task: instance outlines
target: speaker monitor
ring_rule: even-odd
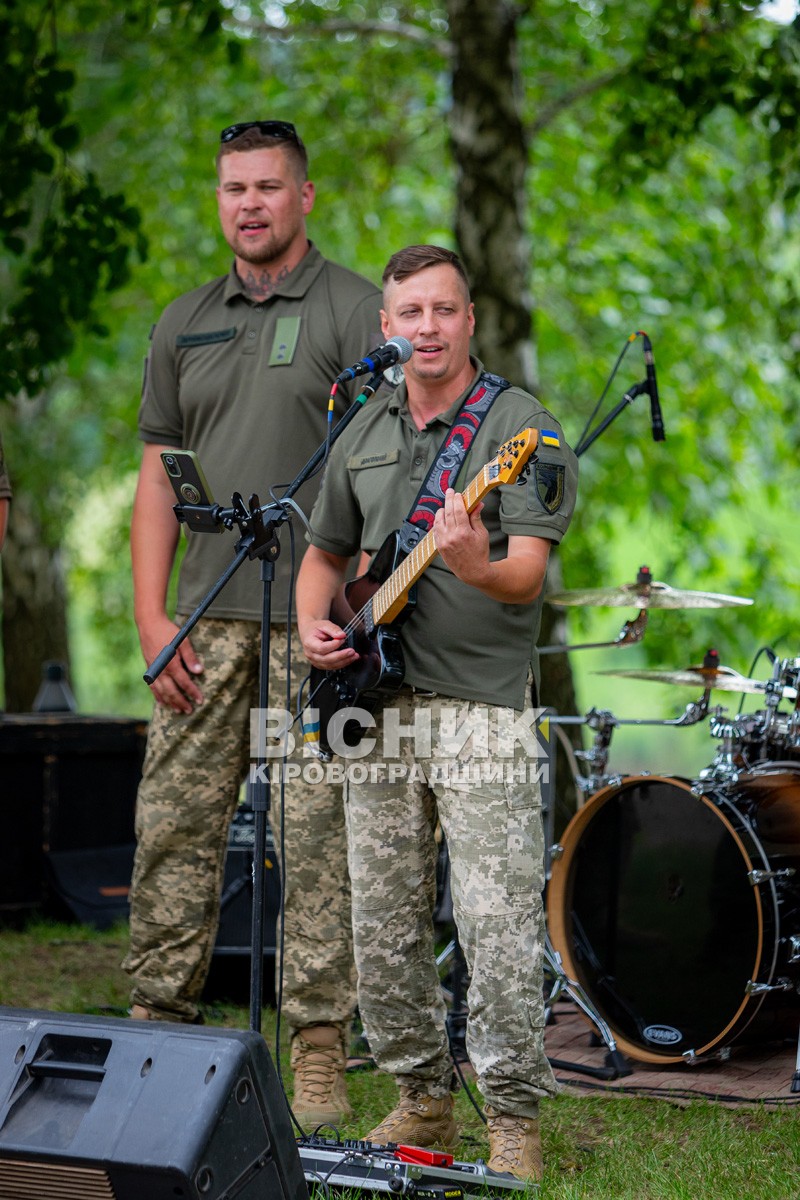
[[[250,984],[251,961],[255,814],[250,806],[242,806],[236,813],[229,829],[226,864],[220,903],[220,921],[209,972],[203,994],[205,1000],[223,998],[241,1003],[247,996]],[[265,850],[264,875],[265,908],[263,931],[263,971],[265,1003],[275,1003],[275,986],[276,930],[280,909],[280,877],[276,851],[271,830],[268,825]]]
[[[12,1200],[307,1200],[308,1192],[285,1101],[267,1048],[259,1033],[8,1009],[0,1011],[0,1199]]]
[[[48,856],[116,847],[130,847],[134,840],[134,811],[147,731],[146,722],[126,718],[92,717],[69,713],[0,714],[0,827],[14,830],[14,836],[0,839],[0,914],[22,913],[42,906],[52,889],[69,905],[70,897],[60,895],[58,862],[49,863],[52,877],[48,878]],[[109,883],[100,869],[92,905],[99,914],[105,903],[103,888]],[[85,876],[96,869],[90,855],[81,868]]]

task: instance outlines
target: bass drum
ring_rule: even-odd
[[[755,1038],[796,1034],[800,1010],[800,773],[783,765],[776,772],[765,766],[718,790],[674,778],[651,776],[626,778],[597,792],[573,818],[554,854],[548,892],[548,929],[569,976],[582,985],[591,1002],[613,1031],[620,1048],[636,1060],[669,1064],[718,1051],[747,1032]]]

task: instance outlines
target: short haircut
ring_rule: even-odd
[[[391,282],[401,282],[424,269],[440,265],[453,266],[463,283],[467,300],[470,300],[470,285],[463,263],[456,253],[443,247],[435,245],[413,245],[394,253],[389,260],[383,273],[382,280],[384,287]]]
[[[280,148],[284,150],[299,182],[304,183],[308,178],[308,155],[304,145],[300,139],[282,138],[264,134],[256,126],[247,129],[236,137],[221,144],[216,156],[216,166],[218,174],[221,159],[226,155],[235,152],[245,152],[264,149]]]

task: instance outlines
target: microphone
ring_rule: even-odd
[[[659,400],[655,367],[650,339],[644,331],[640,331],[642,338],[647,380],[647,390],[650,396],[651,414],[651,424],[653,440],[657,442],[666,440]]]
[[[392,365],[408,362],[413,352],[413,346],[406,338],[398,336],[391,339],[368,354],[361,360],[337,375],[336,383],[346,382],[366,373],[381,372]]]

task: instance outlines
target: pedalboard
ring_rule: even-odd
[[[334,1139],[315,1135],[297,1140],[301,1163],[310,1191],[345,1188],[381,1192],[423,1200],[485,1200],[510,1192],[533,1191],[536,1186],[511,1176],[492,1171],[482,1162],[459,1162],[449,1153],[390,1143],[385,1146],[358,1139]]]

